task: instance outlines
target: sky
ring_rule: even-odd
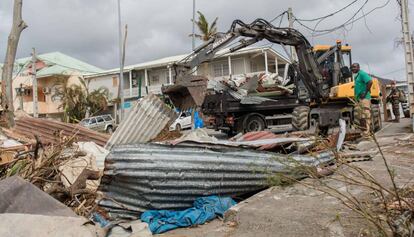
[[[23,18],[29,27],[22,32],[17,54],[18,58],[30,56],[33,46],[39,54],[59,51],[101,68],[108,69],[119,67],[117,0],[23,0]],[[320,30],[330,29],[346,22],[366,2],[363,10],[358,12],[356,18],[389,1],[384,8],[375,10],[364,18],[346,27],[322,36],[316,36],[295,21],[294,26],[306,36],[312,44],[334,44],[338,39],[351,45],[353,61],[360,63],[363,70],[389,79],[405,80],[404,55],[402,46],[397,47],[396,42],[401,36],[401,23],[399,19],[399,9],[396,0],[359,0],[350,7],[331,17],[327,18],[316,27]],[[190,35],[192,30],[192,0],[121,0],[122,25],[128,24],[125,66],[156,59],[190,52],[192,43]],[[251,1],[241,0],[196,0],[196,10],[201,11],[211,21],[218,16],[218,30],[224,32],[228,30],[233,20],[239,19],[249,23],[257,18],[271,19],[291,7],[297,19],[312,19],[327,15],[340,9],[353,0],[258,0]],[[0,0],[0,61],[4,60],[8,36],[12,22],[12,0]],[[411,29],[414,29],[414,14],[410,14]],[[302,22],[313,28],[317,22]],[[280,26],[287,26],[287,20],[284,16]],[[279,26],[280,17],[272,23]],[[410,8],[414,10],[414,4],[410,3]]]

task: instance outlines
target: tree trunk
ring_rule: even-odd
[[[13,23],[10,34],[8,38],[8,42],[6,54],[3,68],[2,77],[2,105],[7,121],[9,127],[13,127],[15,123],[14,122],[14,117],[13,94],[12,82],[13,72],[13,68],[16,56],[16,53],[20,36],[22,31],[27,27],[26,23],[22,19],[22,0],[15,0],[13,10]]]

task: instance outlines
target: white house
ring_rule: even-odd
[[[245,74],[264,73],[277,73],[283,77],[285,65],[290,61],[285,57],[270,47],[249,47],[233,53],[223,53],[227,51],[218,52],[216,57],[205,66],[198,67],[197,74],[206,76],[210,79],[217,78],[222,78]],[[170,84],[174,81],[175,73],[171,65],[183,59],[186,55],[179,55],[142,63],[124,67],[124,97],[126,101],[136,100],[140,96],[144,96],[151,92],[160,94],[162,85]],[[84,77],[91,91],[102,86],[108,88],[113,98],[116,98],[118,94],[119,76],[119,68],[88,75]]]

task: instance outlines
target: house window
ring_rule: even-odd
[[[220,63],[216,63],[213,65],[214,77],[220,77],[224,76],[229,75],[229,71],[228,62],[218,62]]]
[[[251,72],[257,72],[258,70],[258,68],[257,63],[253,62],[251,62]]]
[[[113,87],[118,87],[118,79],[115,75],[113,78],[112,76],[112,81]]]
[[[160,79],[159,75],[153,75],[151,76],[151,80],[150,84],[152,85],[156,85],[160,83]]]

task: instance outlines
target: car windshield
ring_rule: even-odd
[[[84,119],[79,123],[82,125],[87,125],[89,123],[90,119]]]

